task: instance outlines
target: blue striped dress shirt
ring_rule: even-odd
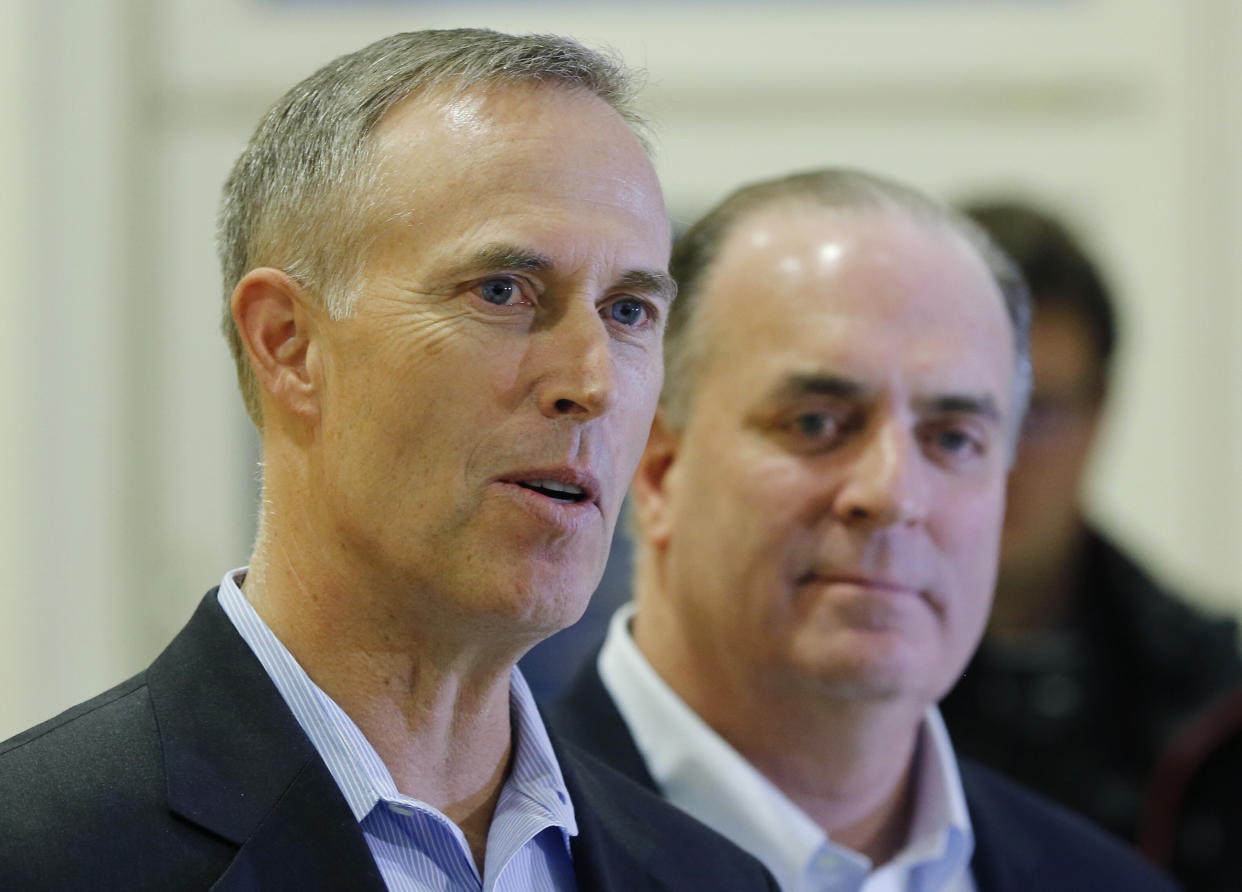
[[[226,573],[219,590],[219,603],[264,668],[330,771],[356,819],[389,890],[468,892],[556,892],[577,890],[568,840],[578,832],[574,812],[560,769],[528,686],[516,667],[513,671],[510,690],[510,714],[514,745],[511,770],[503,785],[487,839],[485,861],[481,877],[461,829],[435,807],[399,793],[389,771],[353,721],[311,679],[253,609],[239,588],[246,568]]]

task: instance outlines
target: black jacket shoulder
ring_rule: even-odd
[[[0,744],[0,845],[0,887],[27,890],[83,888],[124,888],[141,889],[208,888],[232,860],[232,847],[206,837],[188,824],[171,820],[166,804],[163,759],[144,673]]]
[[[385,886],[361,831],[335,781],[260,664],[219,607],[212,590],[183,631],[144,673],[0,745],[0,889],[29,890],[299,890],[381,891]],[[673,892],[690,889],[717,892],[774,892],[776,886],[757,860],[576,747],[552,736],[580,829],[570,846],[580,892]]]
[[[1029,890],[1051,888],[1064,892],[1177,892],[1175,883],[1110,835],[1076,815],[973,761],[963,758],[958,762],[976,841],[972,869],[979,890]]]

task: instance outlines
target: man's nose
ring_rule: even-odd
[[[602,415],[611,407],[616,387],[612,339],[605,323],[593,306],[583,302],[566,309],[545,332],[543,364],[538,385],[537,398],[541,412],[548,418],[571,417],[586,420]]]
[[[847,471],[846,480],[837,493],[836,511],[841,521],[851,524],[876,526],[911,525],[922,522],[926,517],[929,499],[928,470],[915,433],[898,419],[890,419],[879,425],[859,446],[859,451]]]

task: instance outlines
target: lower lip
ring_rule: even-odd
[[[799,587],[818,593],[812,597],[826,597],[822,604],[832,606],[833,615],[844,620],[849,626],[877,631],[889,631],[902,627],[911,615],[909,611],[917,605],[930,606],[923,594],[917,590],[862,582],[821,579],[811,579]]]
[[[561,530],[572,531],[582,528],[601,515],[598,505],[592,500],[573,502],[557,500],[525,487],[504,481],[498,481],[495,485],[505,494],[517,503],[541,524]]]

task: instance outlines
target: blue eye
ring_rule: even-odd
[[[646,308],[641,301],[631,298],[623,298],[612,303],[607,310],[613,320],[624,326],[631,327],[641,324],[646,313]]]
[[[962,431],[954,430],[948,430],[938,433],[936,438],[938,447],[949,453],[960,453],[971,445],[971,440],[969,436]]]
[[[948,430],[939,432],[936,436],[936,445],[946,452],[950,452],[956,455],[967,450],[975,443],[965,431]]]
[[[508,304],[514,297],[517,291],[515,283],[509,279],[497,278],[485,281],[479,285],[479,293],[483,300],[493,304],[500,305]]]
[[[970,426],[951,426],[928,430],[922,437],[929,456],[949,466],[962,469],[973,467],[984,458],[988,451],[988,438],[985,432],[973,431]]]
[[[779,443],[785,448],[797,454],[815,455],[834,451],[853,437],[865,421],[865,417],[857,406],[830,403],[826,405],[817,400],[813,405],[799,407],[792,406],[774,416],[775,427],[773,432],[779,436]]]
[[[821,413],[805,413],[796,417],[794,424],[798,433],[804,436],[813,437],[823,436],[831,431],[832,425],[828,417]]]

